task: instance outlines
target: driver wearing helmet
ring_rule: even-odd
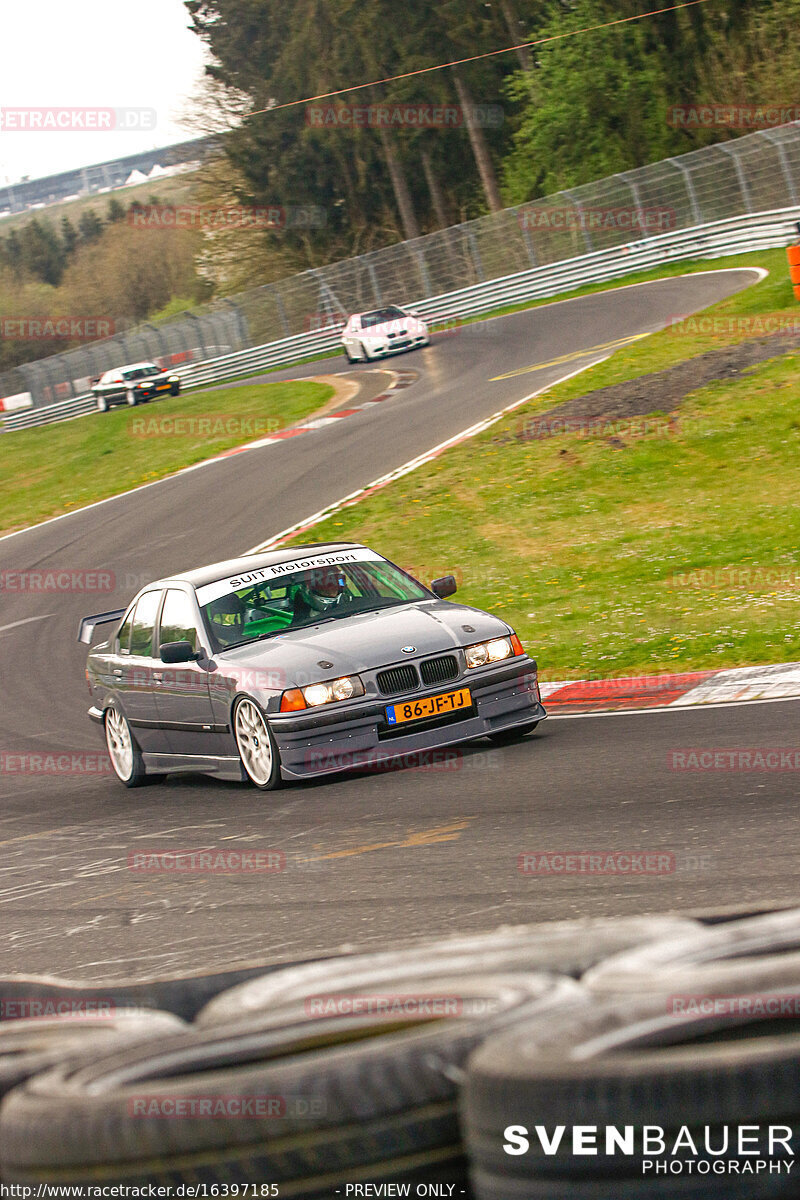
[[[296,588],[293,605],[293,624],[309,623],[326,616],[333,615],[336,608],[347,601],[346,580],[340,568],[334,566],[310,570]]]

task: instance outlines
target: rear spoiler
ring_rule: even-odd
[[[95,627],[98,625],[111,623],[123,617],[127,609],[121,609],[89,616],[82,618],[79,624],[78,641],[85,644],[90,644]]]

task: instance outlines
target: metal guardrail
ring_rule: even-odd
[[[147,322],[119,330],[113,337],[87,343],[0,372],[0,398],[29,393],[36,408],[84,395],[90,379],[124,363],[152,360],[172,369],[327,329],[330,320],[393,303],[408,307],[420,298],[447,296],[466,288],[616,249],[672,231],[685,231],[732,219],[800,205],[800,120],[775,128],[763,129],[546,196],[320,267],[306,270],[203,305],[160,323]]]
[[[535,268],[416,302],[412,307],[432,323],[478,316],[514,304],[548,298],[588,285],[605,282],[673,262],[689,261],[781,247],[796,239],[795,223],[800,219],[800,206],[740,216],[658,236]],[[185,387],[203,387],[262,370],[288,365],[319,354],[339,350],[340,326],[317,331],[299,335],[177,369]],[[95,400],[88,394],[61,403],[8,416],[3,421],[3,430],[15,430],[70,419],[96,410]]]

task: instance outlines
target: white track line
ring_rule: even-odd
[[[399,467],[279,533],[262,543],[244,552],[249,555],[263,552],[299,531],[308,528],[333,515],[374,491],[382,488],[431,461],[448,449],[482,432],[509,413],[542,393],[607,360],[611,356],[606,354],[562,376],[522,398],[517,400],[483,420],[473,425]]]
[[[5,626],[0,627],[0,634],[10,631],[18,627],[34,622],[50,618],[55,614],[44,614],[39,616],[31,617],[14,622]]]
[[[692,713],[707,712],[721,708],[727,708],[767,704],[789,703],[798,700],[800,696],[786,697],[758,698],[715,702],[711,704],[690,704],[679,707],[671,704],[657,707],[622,709],[611,709],[570,713],[548,712],[546,721],[570,720],[603,717],[615,717],[675,713]]]

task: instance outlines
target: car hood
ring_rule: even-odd
[[[220,664],[272,671],[280,668],[289,687],[340,675],[359,673],[441,652],[508,633],[508,626],[500,619],[475,609],[438,600],[432,600],[371,613],[364,613],[287,632],[221,653],[218,657]],[[403,653],[403,647],[414,647],[413,652]],[[333,665],[324,669],[319,662],[328,662]]]

